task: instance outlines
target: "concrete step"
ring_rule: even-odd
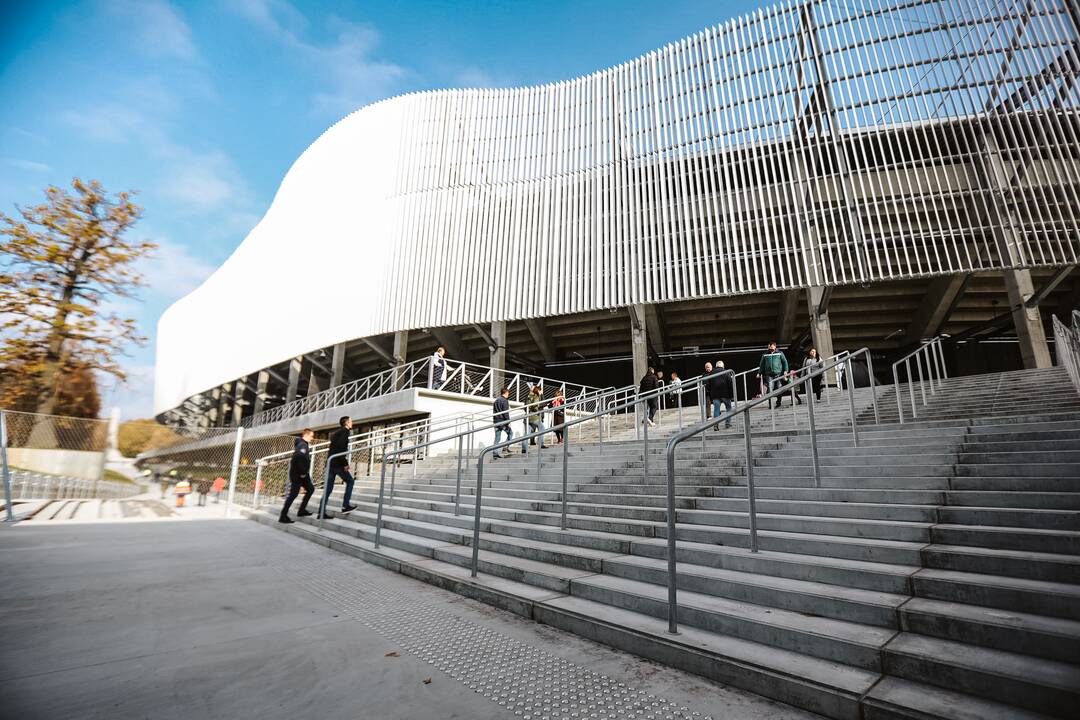
[[[1047,715],[922,683],[913,682],[886,674],[869,692],[862,705],[865,720],[1047,720]]]
[[[911,633],[900,633],[884,649],[885,671],[891,675],[983,697],[1058,717],[1070,717],[1080,705],[1080,666]]]
[[[1053,582],[1080,583],[1080,556],[972,546],[933,544],[922,548],[922,564],[928,567],[946,570],[1008,576]]]
[[[914,598],[907,601],[900,610],[904,629],[915,633],[1064,662],[1075,662],[1080,656],[1080,621],[1022,613],[959,603],[919,598]]]
[[[1031,614],[1075,620],[1080,620],[1080,585],[1072,583],[1061,583],[1006,576],[925,568],[911,576],[912,592],[920,597]]]

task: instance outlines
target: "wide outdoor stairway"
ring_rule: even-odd
[[[679,635],[668,634],[664,442],[650,443],[647,475],[641,443],[627,440],[569,446],[567,530],[561,530],[562,448],[543,450],[538,474],[535,454],[484,462],[479,578],[469,578],[476,470],[474,460],[462,481],[459,514],[455,514],[456,457],[436,457],[398,470],[392,504],[385,507],[381,549],[373,546],[378,479],[360,479],[354,497],[358,510],[323,523],[275,524],[276,508],[254,517],[335,549],[613,646],[834,718],[1080,718],[1080,402],[1063,371],[1055,369],[964,377],[946,381],[915,420],[897,424],[893,387],[878,388],[881,425],[874,426],[868,391],[858,393],[859,447],[844,414],[846,395],[819,406],[820,485],[815,485],[806,425],[772,431],[765,413],[754,418],[754,459],[760,552],[750,553],[744,444],[739,430],[710,431],[679,446],[676,463]]]

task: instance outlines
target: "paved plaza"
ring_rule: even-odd
[[[248,521],[206,519],[187,522],[57,523],[0,528],[0,634],[0,716],[15,718],[494,718],[708,718],[793,720],[815,716],[629,656],[324,549]]]

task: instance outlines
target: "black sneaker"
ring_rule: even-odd
[[[293,524],[296,522],[287,516],[280,516],[278,522],[284,524]]]
[[[333,519],[334,519],[334,515],[328,512],[325,512],[322,519],[326,520]]]
[[[297,513],[297,516],[300,517],[310,516],[314,515],[314,513],[308,510],[304,509],[300,509]]]
[[[492,457],[493,461],[494,460],[502,459],[503,456],[499,454],[493,454]]]
[[[343,513],[347,513],[352,511],[356,509],[356,506],[352,505],[346,505],[348,506],[343,506],[341,512]]]

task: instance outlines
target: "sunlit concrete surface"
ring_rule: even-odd
[[[197,520],[182,522],[28,524],[0,529],[0,716],[24,718],[508,718],[695,717],[795,720],[814,716],[576,638],[242,520]]]

